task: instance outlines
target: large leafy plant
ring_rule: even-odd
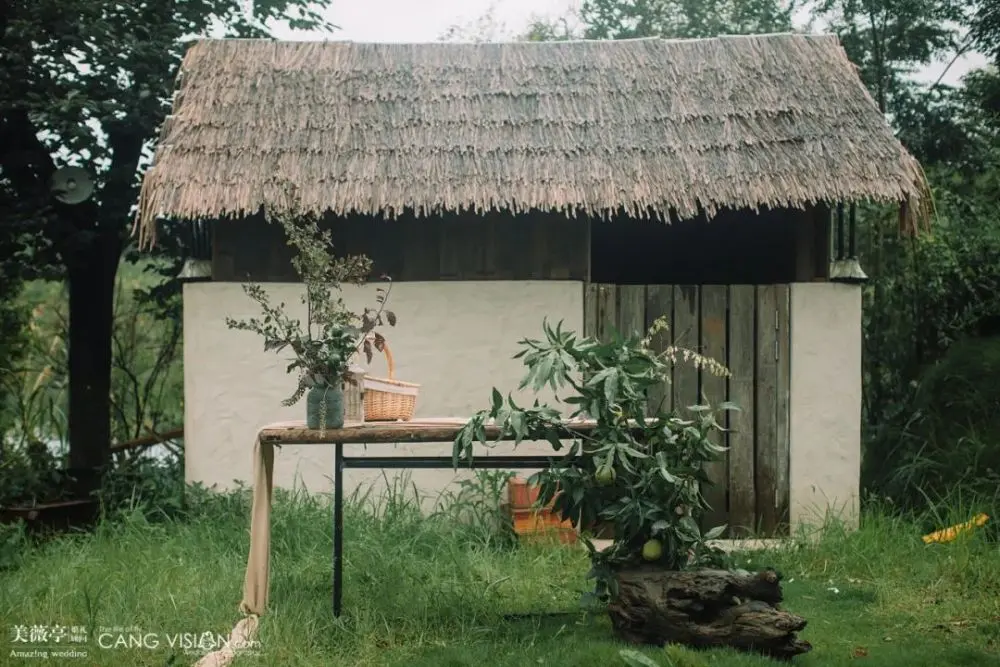
[[[294,358],[285,370],[298,373],[298,384],[293,394],[282,403],[286,406],[294,405],[311,386],[336,387],[342,382],[354,382],[350,369],[351,361],[360,351],[371,361],[374,349],[382,350],[386,341],[377,328],[384,325],[395,326],[397,319],[394,312],[384,309],[392,288],[376,288],[376,307],[367,307],[359,314],[347,308],[342,296],[342,285],[347,284],[364,285],[372,269],[372,261],[364,255],[334,256],[330,229],[321,229],[315,216],[290,213],[275,216],[285,233],[288,244],[296,251],[291,262],[304,283],[302,302],[306,307],[307,317],[305,323],[287,314],[285,303],[273,305],[261,284],[250,282],[243,284],[244,292],[261,307],[262,317],[239,320],[226,317],[228,328],[255,332],[264,338],[264,350],[278,352],[291,348]]]
[[[548,469],[534,475],[531,481],[540,484],[539,505],[554,501],[554,511],[578,527],[591,528],[600,521],[614,525],[614,545],[599,552],[584,531],[598,583],[598,594],[605,594],[616,570],[648,562],[670,570],[694,565],[719,564],[721,553],[705,544],[723,533],[725,526],[716,527],[703,534],[698,522],[707,506],[701,489],[709,482],[704,466],[725,450],[713,436],[724,429],[716,418],[717,411],[736,408],[730,404],[689,406],[678,412],[648,402],[648,392],[668,381],[672,364],[688,363],[720,376],[729,372],[719,363],[689,350],[672,347],[658,353],[651,348],[652,336],[667,327],[663,320],[656,322],[644,338],[624,338],[616,333],[606,343],[543,323],[544,340],[524,339],[516,358],[521,358],[528,370],[518,389],[529,388],[536,392],[547,386],[562,396],[560,402],[574,408],[568,415],[537,400],[527,408],[493,388],[491,408],[476,413],[455,437],[453,454],[456,465],[470,457],[476,441],[489,446],[501,440],[525,441],[547,440],[562,456]],[[570,422],[579,418],[596,422],[585,435],[572,430]],[[498,430],[487,438],[488,425]]]

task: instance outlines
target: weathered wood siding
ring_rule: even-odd
[[[649,396],[651,409],[661,403],[674,410],[703,401],[713,404],[729,401],[740,406],[741,412],[729,412],[728,432],[719,435],[719,442],[729,450],[706,469],[715,484],[704,492],[712,508],[704,520],[707,527],[728,523],[730,536],[786,534],[789,518],[789,285],[628,285],[586,284],[584,299],[585,333],[606,340],[612,328],[627,334],[640,334],[661,316],[670,323],[669,331],[658,335],[652,343],[659,351],[670,345],[693,349],[726,364],[732,376],[720,378],[681,362],[672,371],[672,382]]]
[[[365,254],[374,261],[373,277],[386,274],[398,281],[466,280],[585,280],[598,283],[631,284],[782,284],[827,279],[831,216],[825,207],[806,210],[785,209],[760,212],[723,211],[711,220],[699,219],[664,222],[617,217],[607,221],[542,213],[513,216],[498,212],[419,218],[407,216],[392,220],[364,216],[330,217],[323,224],[331,229],[338,254]],[[214,281],[288,282],[297,280],[282,230],[258,216],[245,219],[216,221],[212,245]]]
[[[331,229],[335,250],[339,254],[366,254],[373,262],[373,278],[386,274],[396,281],[470,280],[586,280],[588,269],[587,221],[555,215],[511,216],[495,213],[480,217],[473,215],[424,218],[405,217],[394,220],[360,217],[330,219],[323,224]],[[281,227],[256,217],[242,220],[216,222],[213,244],[213,280],[220,281],[290,282],[298,280],[291,264],[292,251],[285,242]]]

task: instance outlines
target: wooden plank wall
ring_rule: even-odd
[[[706,469],[714,484],[704,494],[712,509],[705,518],[705,528],[728,523],[730,536],[787,534],[789,502],[789,285],[628,285],[586,284],[584,299],[584,333],[606,341],[613,327],[620,332],[641,334],[659,318],[665,317],[671,328],[653,337],[653,347],[660,351],[671,345],[692,349],[727,364],[731,377],[717,377],[683,362],[674,367],[670,384],[648,396],[651,409],[660,404],[675,410],[704,401],[714,405],[727,400],[741,407],[741,411],[728,413],[727,433],[719,434],[719,442],[729,450]]]
[[[373,279],[385,274],[397,281],[472,280],[586,280],[589,267],[589,244],[586,221],[555,215],[530,215],[513,217],[492,213],[481,217],[452,215],[438,217],[385,220],[358,216],[324,221],[323,225],[331,227],[335,251],[338,255],[365,254],[373,261]],[[292,250],[287,246],[281,227],[257,217],[243,220],[216,221],[213,242],[213,281],[295,282],[299,280],[291,265]]]

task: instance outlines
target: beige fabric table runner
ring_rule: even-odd
[[[229,646],[203,656],[194,667],[224,667],[230,664],[240,647],[248,647],[256,638],[259,618],[267,608],[269,589],[270,548],[270,519],[273,490],[274,443],[261,440],[261,433],[265,431],[301,429],[306,428],[303,421],[274,423],[264,426],[258,432],[255,440],[253,458],[253,479],[249,554],[245,576],[243,598],[240,604],[240,611],[245,616],[232,631]],[[462,426],[468,419],[444,418],[425,418],[399,424],[406,429],[423,426]],[[361,425],[346,423],[344,429]]]
[[[261,428],[256,435],[253,453],[252,496],[250,538],[250,549],[244,583],[243,599],[238,607],[245,616],[235,627],[230,638],[230,646],[207,654],[196,663],[194,667],[224,667],[230,664],[235,656],[233,639],[242,639],[244,643],[238,646],[249,646],[251,641],[256,640],[259,617],[267,605],[269,575],[270,537],[270,517],[273,483],[274,444],[261,441],[261,432],[273,429],[302,427],[302,422],[282,422],[267,425]]]

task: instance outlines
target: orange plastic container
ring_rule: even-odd
[[[563,543],[572,543],[577,541],[579,535],[570,521],[563,521],[549,509],[542,509],[537,511],[529,509],[517,509],[511,508],[515,533],[521,538],[529,540],[536,539],[553,539]]]
[[[509,480],[508,487],[508,495],[511,508],[515,510],[526,510],[532,508],[539,495],[539,487],[528,484],[527,480],[518,477],[514,477]]]
[[[539,495],[539,487],[528,484],[527,480],[515,476],[510,479],[508,487],[509,509],[513,522],[515,532],[521,539],[555,539],[563,543],[574,543],[578,538],[578,533],[570,521],[562,521],[552,510],[554,501],[544,508],[534,507]]]

